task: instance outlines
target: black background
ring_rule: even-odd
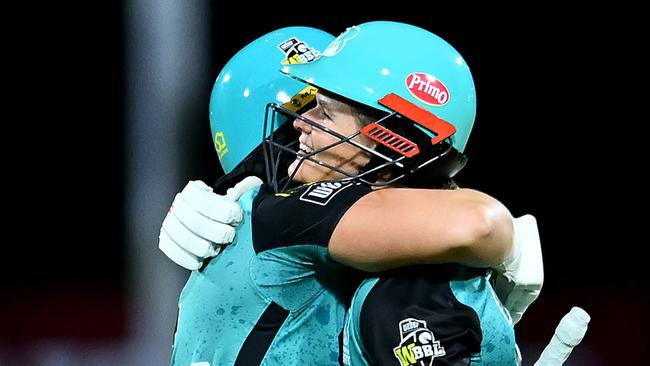
[[[649,237],[646,230],[647,180],[641,177],[647,165],[641,129],[648,119],[634,111],[645,103],[634,85],[641,85],[639,51],[646,46],[633,40],[638,23],[602,8],[597,15],[563,9],[492,9],[470,18],[465,12],[417,7],[398,14],[393,8],[354,15],[339,7],[327,14],[324,9],[281,11],[273,4],[262,18],[238,10],[212,5],[212,49],[202,109],[191,114],[201,127],[188,132],[196,142],[186,169],[187,179],[202,179],[211,183],[220,173],[210,137],[207,110],[210,88],[222,65],[241,47],[268,31],[291,25],[310,25],[338,35],[347,26],[373,20],[397,20],[417,25],[436,33],[460,51],[473,72],[477,89],[478,115],[466,152],[470,159],[466,168],[457,178],[461,185],[480,189],[502,200],[516,216],[531,212],[538,219],[544,250],[546,277],[544,292],[518,329],[520,339],[542,342],[549,338],[558,319],[575,304],[591,312],[593,319],[586,343],[605,360],[627,354],[627,361],[641,360],[640,349],[648,344],[647,317],[648,293],[646,285]],[[7,195],[13,209],[7,230],[17,239],[6,239],[0,281],[7,317],[34,302],[44,303],[64,294],[89,301],[90,307],[108,302],[120,310],[125,296],[124,197],[125,164],[124,141],[125,38],[122,2],[48,11],[15,29],[10,52],[8,115],[5,149],[20,134],[19,144],[5,152]],[[99,323],[90,331],[72,334],[56,322],[26,334],[0,330],[0,339],[13,342],[45,335],[69,337],[123,337],[123,316],[118,310],[112,322]],[[612,343],[620,351],[604,352]]]

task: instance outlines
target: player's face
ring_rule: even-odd
[[[300,150],[295,160],[288,169],[289,176],[298,168],[294,178],[294,181],[309,183],[318,181],[339,179],[346,176],[341,173],[308,160],[306,160],[298,167],[302,155],[323,148],[340,140],[336,137],[301,120],[296,119],[293,123],[295,129],[301,132],[299,139],[300,145]],[[362,126],[356,113],[350,106],[321,94],[316,94],[317,106],[304,113],[303,116],[318,124],[333,130],[345,136],[349,136],[357,132]],[[351,175],[356,175],[362,167],[366,165],[370,159],[370,154],[348,143],[342,143],[312,156],[312,158],[337,168]],[[373,146],[371,141],[364,136],[360,135],[352,139],[366,146]]]

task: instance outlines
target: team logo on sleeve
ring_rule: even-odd
[[[440,357],[446,354],[444,347],[441,346],[439,341],[436,341],[432,331],[426,328],[426,321],[419,320],[411,318],[403,319],[399,324],[399,329],[401,337],[400,344],[393,349],[395,357],[399,360],[401,366],[431,366],[435,357]]]
[[[353,182],[324,182],[311,185],[300,197],[301,201],[309,202],[323,206],[327,205],[333,197],[345,189],[353,185]]]

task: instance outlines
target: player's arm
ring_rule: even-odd
[[[347,265],[366,271],[379,271],[407,265],[421,264],[458,263],[475,267],[492,267],[501,263],[511,253],[513,240],[513,226],[512,217],[507,208],[494,198],[480,192],[469,189],[447,190],[429,190],[421,189],[393,188],[374,191],[362,197],[350,207],[338,223],[330,239],[329,252],[333,259]]]

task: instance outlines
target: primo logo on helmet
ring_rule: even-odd
[[[425,73],[416,73],[418,72],[409,74],[405,80],[406,86],[413,96],[424,103],[435,106],[444,106],[450,100],[450,94],[447,88],[440,80],[433,76]]]

